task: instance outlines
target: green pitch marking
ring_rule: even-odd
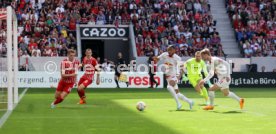
[[[260,134],[258,133],[272,134],[276,133],[276,89],[233,89],[237,94],[245,98],[245,110],[240,110],[237,102],[229,98],[223,97],[221,93],[217,91],[215,100],[216,106],[213,111],[202,111],[203,99],[198,97],[197,93],[191,89],[181,89],[182,93],[191,98],[195,101],[195,106],[193,110],[188,110],[188,104],[182,102],[183,106],[181,111],[176,111],[176,105],[170,94],[164,89],[88,89],[87,98],[88,105],[77,105],[78,99],[77,93],[73,91],[64,102],[58,105],[56,109],[50,109],[50,104],[53,100],[55,89],[30,89],[4,125],[0,130],[0,134],[38,134],[58,134],[62,133],[71,134],[137,134],[145,133],[156,134],[213,134],[233,134],[237,133],[242,134]],[[144,112],[137,111],[135,107],[138,101],[144,101],[147,106]]]

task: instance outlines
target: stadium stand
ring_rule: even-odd
[[[233,27],[235,30],[236,35],[236,39],[239,45],[244,56],[248,58],[253,56],[254,57],[276,57],[276,0],[252,0],[246,1],[230,0],[226,0],[226,4],[228,12],[232,22]]]
[[[168,1],[160,0],[156,0],[152,1],[148,0],[106,0],[82,1],[70,0],[66,1],[46,0],[40,0],[36,1],[30,0],[20,0],[17,2],[11,2],[4,0],[1,4],[3,8],[11,4],[17,11],[19,30],[19,49],[21,54],[26,53],[32,57],[39,56],[65,56],[67,48],[72,48],[76,49],[76,38],[75,36],[76,24],[112,24],[116,25],[133,23],[136,37],[136,44],[138,56],[147,56],[151,50],[157,55],[163,52],[168,44],[175,44],[177,48],[177,53],[181,56],[192,56],[195,51],[204,48],[210,48],[213,54],[220,56],[224,55],[219,35],[215,27],[217,21],[214,21],[210,12],[210,6],[207,0],[172,0]]]

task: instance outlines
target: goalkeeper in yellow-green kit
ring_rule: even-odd
[[[202,80],[203,79],[202,74],[201,72],[203,71],[205,76],[209,75],[208,74],[207,68],[205,63],[202,59],[201,57],[201,53],[199,51],[195,53],[195,58],[192,58],[188,60],[184,63],[184,70],[186,69],[188,77],[184,73],[182,77],[182,80],[185,82],[189,80],[190,83],[195,89],[199,94],[201,96],[205,99],[207,106],[209,102],[208,92],[204,85],[202,86],[199,85],[200,80]],[[209,80],[208,83],[209,87],[212,85]]]

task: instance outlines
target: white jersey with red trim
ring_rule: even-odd
[[[166,68],[165,74],[167,75],[165,76],[174,76],[179,75],[180,71],[179,65],[180,67],[181,63],[181,56],[180,58],[177,54],[173,54],[171,57],[168,52],[165,52],[160,55],[158,57],[159,60],[163,60]]]
[[[65,58],[61,63],[61,70],[63,74],[73,74],[77,73],[79,67],[78,67],[80,63],[79,60],[75,59],[72,61],[71,61],[67,58]],[[75,83],[76,81],[76,77],[74,76],[70,76],[72,77],[62,77],[61,80],[66,83]]]
[[[231,69],[230,64],[226,61],[220,58],[216,57],[211,57],[211,62],[209,63],[210,69],[209,73],[204,80],[205,82],[211,79],[214,75],[214,74],[218,74],[217,75],[218,78],[229,77],[230,79]]]
[[[84,73],[83,77],[90,80],[93,80],[94,75],[96,70],[98,70],[98,66],[97,66],[98,64],[96,59],[92,57],[89,58],[85,57],[83,59],[83,64],[85,73]]]

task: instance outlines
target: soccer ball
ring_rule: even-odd
[[[143,101],[139,101],[136,106],[137,110],[140,111],[144,111],[146,107],[146,105]]]

